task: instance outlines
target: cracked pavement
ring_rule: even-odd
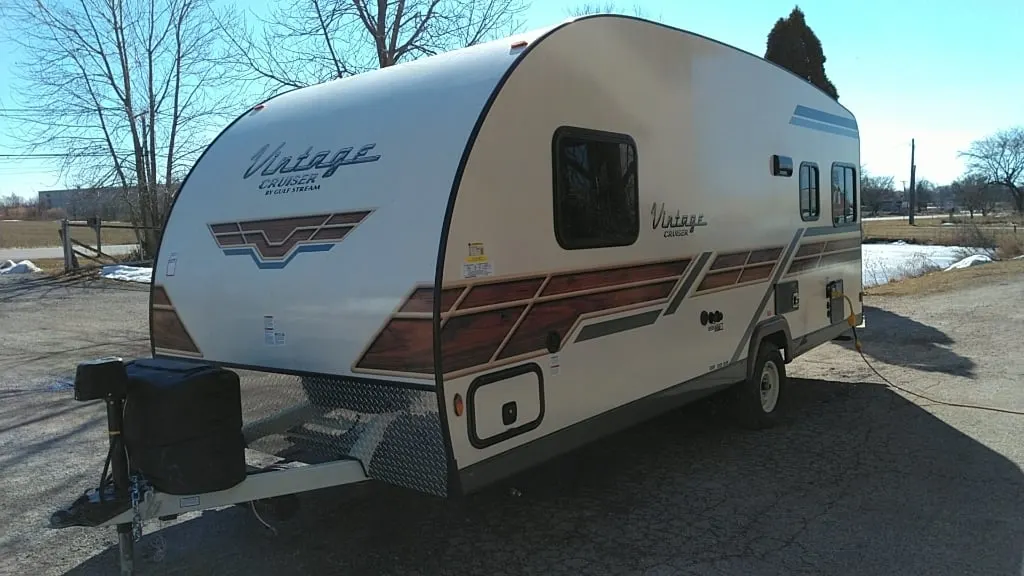
[[[879,381],[847,342],[829,343],[790,364],[789,415],[780,427],[756,433],[738,429],[723,417],[723,399],[716,396],[596,443],[513,480],[512,484],[449,503],[387,487],[338,488],[302,495],[299,513],[284,522],[264,515],[275,531],[266,530],[248,509],[235,507],[149,524],[136,552],[138,574],[285,574],[708,575],[842,574],[873,575],[1024,575],[1024,421],[1018,416],[943,406],[892,391]],[[116,542],[113,529],[46,529],[47,516],[97,480],[105,451],[103,406],[75,403],[61,379],[70,377],[78,360],[114,353],[128,356],[148,353],[145,287],[94,281],[59,282],[19,280],[0,284],[0,466],[4,472],[0,506],[0,574],[116,574]],[[1024,323],[1022,278],[924,298],[867,299],[867,326],[862,335],[868,359],[891,381],[936,398],[1024,410],[1024,345],[1019,330]]]

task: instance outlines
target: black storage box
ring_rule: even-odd
[[[247,471],[245,459],[239,376],[232,371],[212,365],[167,359],[140,359],[127,364],[126,369],[129,379],[124,414],[124,437],[132,471],[142,474],[153,487],[162,492],[179,495],[203,493],[227,489],[243,481]]]

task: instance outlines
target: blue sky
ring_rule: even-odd
[[[894,176],[897,188],[909,177],[910,139],[916,137],[918,176],[942,185],[957,177],[964,167],[956,155],[974,140],[1011,125],[1024,125],[1024,74],[1020,74],[1022,49],[1019,36],[1024,29],[1024,0],[977,0],[968,3],[949,0],[804,0],[799,4],[822,43],[827,60],[826,71],[838,90],[841,102],[855,113],[861,128],[862,161],[871,173]],[[792,0],[639,0],[618,0],[619,7],[627,10],[638,3],[649,17],[720,40],[762,56],[767,34],[777,19],[788,14],[795,4]],[[12,193],[29,196],[42,189],[66,185],[41,161],[10,161],[0,158],[0,197]],[[527,28],[542,27],[564,19],[579,0],[535,0],[527,16]],[[8,45],[0,48],[0,107],[9,102],[14,87],[11,69],[21,56]],[[21,151],[0,129],[0,154]],[[251,6],[257,10],[274,0],[256,0]]]

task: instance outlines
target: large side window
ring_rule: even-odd
[[[856,222],[859,210],[855,188],[857,180],[855,168],[849,164],[832,164],[831,192],[832,212],[834,225]]]
[[[637,152],[635,142],[626,135],[563,127],[554,134],[554,221],[556,237],[563,249],[581,249],[632,245],[639,236],[639,217],[637,175]]]
[[[800,198],[800,208],[802,220],[807,221],[815,221],[819,219],[820,213],[819,170],[817,164],[805,162],[800,164],[799,176]]]

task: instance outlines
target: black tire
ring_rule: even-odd
[[[778,347],[773,343],[766,341],[760,344],[754,366],[750,377],[733,387],[733,395],[734,417],[738,424],[746,429],[758,430],[772,427],[780,422],[788,393],[788,382],[784,360]],[[769,386],[765,390],[764,399],[762,399],[762,386]]]

